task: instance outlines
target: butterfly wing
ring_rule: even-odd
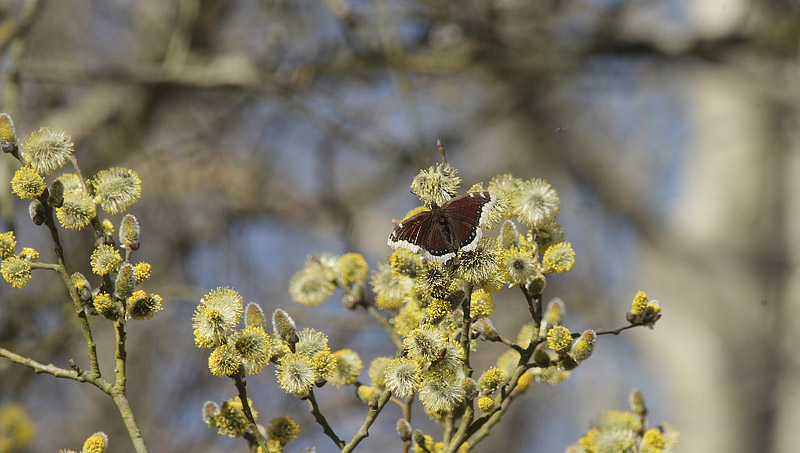
[[[394,249],[402,247],[421,254],[430,261],[439,262],[446,262],[455,257],[457,249],[473,250],[482,236],[482,231],[479,226],[485,220],[497,197],[489,192],[473,192],[451,199],[440,208],[434,207],[429,211],[421,212],[398,224],[388,239],[388,245]]]
[[[415,253],[421,253],[427,260],[437,262],[444,262],[454,257],[455,253],[450,247],[450,239],[443,226],[441,208],[433,208],[438,211],[424,211],[406,219],[395,227],[388,240],[388,245],[394,249],[405,248]]]
[[[474,249],[482,236],[480,225],[488,219],[488,215],[496,200],[496,196],[485,190],[484,192],[472,192],[454,198],[448,201],[442,208],[451,236],[454,248],[469,251]]]

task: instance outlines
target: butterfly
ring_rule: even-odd
[[[421,253],[427,260],[435,262],[446,262],[454,258],[458,250],[472,251],[482,236],[482,231],[479,225],[487,220],[490,211],[496,201],[496,196],[488,191],[469,193],[452,198],[440,207],[434,204],[426,211],[420,212],[396,225],[388,240],[388,245],[394,249],[405,248],[415,253]]]

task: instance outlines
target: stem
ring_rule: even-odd
[[[519,287],[524,295],[526,299],[527,305],[532,318],[538,329],[539,321],[537,321],[538,315],[537,317],[535,306],[535,302],[532,297],[524,287],[524,286],[520,285]]]
[[[501,386],[502,392],[499,405],[475,420],[469,428],[466,433],[468,436],[472,436],[487,423],[498,413],[495,423],[507,408],[510,403],[513,390],[516,386],[520,377],[528,370],[529,366],[526,364],[519,364],[512,375],[508,380],[507,384],[502,387]],[[473,443],[470,443],[470,447],[472,447]]]
[[[467,377],[471,377],[473,371],[470,365],[469,358],[470,360],[470,345],[471,337],[470,333],[472,322],[471,320],[470,309],[471,296],[472,290],[471,284],[465,299],[462,303],[463,321],[460,340],[461,346],[464,351],[464,372]]]
[[[611,329],[600,329],[595,331],[595,335],[605,335],[609,334],[618,335],[623,331],[637,327],[644,326],[644,324],[628,324],[630,325],[622,326],[617,328]],[[572,336],[574,338],[580,337],[582,335],[579,333],[573,333]]]
[[[343,453],[351,453],[363,439],[369,436],[368,430],[391,397],[391,390],[386,390],[381,394],[380,398],[375,406],[371,406],[368,414],[364,422],[359,430],[350,441],[342,449]]]
[[[135,450],[139,453],[146,453],[147,449],[144,443],[141,432],[136,422],[128,401],[126,395],[126,386],[127,378],[126,371],[127,355],[125,347],[126,340],[125,321],[124,316],[114,322],[115,337],[116,341],[115,360],[115,381],[111,395],[116,404],[134,445]]]
[[[389,322],[375,307],[371,305],[367,305],[366,308],[369,314],[374,318],[382,325],[389,335],[392,342],[398,350],[402,349],[402,340]]]
[[[473,371],[469,363],[470,353],[470,335],[471,323],[470,306],[472,287],[470,286],[465,299],[462,303],[463,319],[462,329],[460,335],[460,342],[465,354],[464,359],[464,372],[467,377],[471,377]],[[467,429],[472,422],[474,415],[474,401],[470,399],[465,401],[465,411],[455,436],[450,441],[447,452],[454,451],[465,439]]]
[[[16,363],[29,367],[36,373],[45,373],[60,378],[65,378],[83,382],[88,381],[87,376],[84,374],[74,370],[69,370],[52,365],[54,364],[45,365],[32,359],[28,358],[12,352],[4,348],[0,348],[0,356],[4,357]]]
[[[402,409],[403,417],[410,425],[412,412],[411,411],[412,404],[414,400],[414,395],[413,393],[406,398],[405,404]],[[402,453],[407,453],[411,445],[412,440],[408,440],[403,442],[402,447]]]
[[[467,431],[474,418],[474,404],[472,400],[469,400],[466,405],[464,414],[460,425],[455,435],[452,439],[446,451],[450,453],[456,452],[458,448],[466,439]]]
[[[312,388],[309,392],[307,399],[309,406],[309,411],[314,417],[317,423],[321,425],[325,434],[335,443],[340,450],[345,447],[345,442],[339,438],[328,423],[321,411],[315,398]]]
[[[136,453],[147,453],[147,448],[145,444],[140,430],[138,427],[126,396],[122,393],[115,390],[111,395],[114,401],[117,406],[124,423],[128,431],[135,449]]]
[[[449,444],[452,436],[455,420],[455,416],[452,411],[447,414],[445,419],[445,423],[443,437],[443,442],[445,449]]]
[[[499,422],[502,416],[508,408],[512,400],[507,398],[493,414],[487,419],[486,423],[482,426],[466,441],[472,449],[473,447],[489,434],[490,429],[497,423]]]
[[[97,355],[96,347],[86,313],[80,300],[79,296],[72,283],[65,262],[63,250],[53,216],[53,208],[47,204],[47,191],[38,198],[45,210],[45,224],[49,229],[54,246],[54,250],[58,259],[58,268],[56,269],[60,275],[67,289],[73,303],[74,309],[87,345],[88,357],[90,365],[91,373],[97,377],[101,377]]]
[[[86,382],[91,384],[110,396],[111,396],[116,405],[125,424],[137,453],[147,453],[147,449],[145,445],[140,431],[136,423],[128,401],[124,393],[119,392],[117,388],[106,381],[99,376],[78,369],[72,370],[61,368],[51,364],[45,365],[32,359],[28,358],[12,352],[4,348],[0,348],[0,356],[5,357],[14,362],[31,368],[36,373],[46,373],[58,378],[62,378],[74,380],[78,382]]]
[[[36,262],[28,262],[28,266],[29,265],[31,269],[47,269],[52,270],[57,272],[61,269],[60,265],[56,264]]]
[[[75,155],[71,153],[70,160],[75,170],[81,184],[83,191],[88,195],[90,193],[86,184],[85,179],[78,165],[77,159]]]
[[[235,376],[232,376],[239,394],[239,398],[242,404],[243,411],[250,424],[250,429],[254,435],[257,443],[265,451],[267,451],[267,441],[264,436],[258,428],[250,407],[246,392],[246,379],[242,366],[239,371]]]
[[[125,346],[126,337],[124,316],[114,322],[116,344],[115,357],[115,378],[114,391],[124,396],[126,393],[126,360],[127,356]]]

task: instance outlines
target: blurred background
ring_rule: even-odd
[[[164,295],[164,309],[151,321],[129,323],[129,398],[151,452],[247,451],[245,441],[219,436],[201,420],[202,403],[235,397],[234,384],[207,372],[208,351],[194,347],[190,316],[203,293],[228,284],[269,312],[282,306],[303,326],[326,331],[332,348],[353,347],[367,364],[375,357],[394,354],[389,339],[364,311],[346,311],[337,292],[323,307],[313,310],[290,301],[287,282],[311,252],[362,252],[372,267],[387,256],[391,221],[417,204],[408,187],[417,170],[437,162],[436,139],[441,139],[467,187],[501,173],[546,179],[560,192],[562,225],[578,256],[572,273],[550,278],[544,300],[559,296],[567,305],[566,325],[573,330],[619,327],[637,289],[662,302],[663,317],[654,330],[638,329],[600,338],[594,355],[560,386],[534,385],[476,451],[559,452],[582,435],[600,410],[625,408],[632,388],[644,390],[653,424],[668,421],[681,432],[680,452],[795,452],[800,410],[798,230],[798,142],[800,6],[794,0],[463,0],[62,0],[0,0],[0,104],[14,118],[20,138],[47,124],[70,132],[84,175],[115,165],[133,168],[143,179],[143,197],[132,210],[142,226],[142,247],[134,256],[153,264],[153,276],[143,289]],[[116,453],[134,451],[114,404],[94,387],[34,373],[0,359],[0,403],[20,402],[33,415],[38,433],[28,451],[77,450],[91,433],[105,430]],[[22,291],[0,283],[0,346],[65,368],[70,357],[86,368],[85,345],[59,277],[39,271]],[[262,422],[291,413],[303,432],[288,452],[316,445],[319,452],[334,451],[304,403],[278,389],[273,365],[247,383]],[[10,194],[8,182],[18,163],[6,155],[0,157],[0,231],[15,230],[19,245],[38,248],[44,261],[54,260],[46,229],[31,226],[25,203]],[[367,408],[354,400],[351,389],[327,386],[317,393],[321,405],[337,433],[349,439],[361,424]],[[516,291],[500,290],[494,322],[502,334],[513,338],[528,314]],[[400,409],[389,404],[362,445],[363,451],[400,451],[394,427]],[[89,275],[92,233],[64,231],[68,266]],[[91,318],[105,373],[113,373],[113,333],[109,322]],[[475,367],[484,371],[503,349],[494,343],[480,349]],[[440,436],[417,404],[412,424]]]

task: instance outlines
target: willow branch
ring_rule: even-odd
[[[520,285],[519,287],[526,298],[527,306],[533,321],[536,326],[540,326],[539,325],[541,321],[541,317],[537,311],[536,307],[536,303],[535,299],[531,296],[524,286]]]
[[[126,386],[127,378],[126,371],[127,355],[125,347],[126,341],[125,320],[122,318],[114,322],[115,337],[116,341],[115,358],[115,381],[111,395],[119,411],[137,453],[146,453],[147,451],[141,432],[136,422],[128,400],[126,394]]]
[[[55,269],[61,277],[72,301],[74,309],[87,345],[87,349],[91,372],[94,376],[101,377],[97,355],[96,344],[94,340],[85,310],[77,292],[68,273],[64,257],[63,249],[53,215],[53,208],[47,204],[48,191],[46,190],[39,198],[45,212],[45,219],[44,223],[50,231],[55,253],[58,260],[58,267]]]
[[[235,383],[245,416],[250,424],[250,429],[254,435],[257,443],[264,451],[268,450],[267,445],[267,441],[264,436],[258,428],[250,407],[246,391],[246,380],[243,368],[241,366],[239,371],[236,375],[232,377]]]
[[[472,422],[474,417],[474,404],[473,400],[469,400],[466,405],[464,414],[460,425],[456,433],[451,440],[446,451],[452,453],[456,452],[458,448],[466,439],[468,429]]]
[[[62,269],[61,268],[60,265],[56,264],[49,263],[33,262],[28,262],[29,267],[32,269],[45,269],[52,270],[58,272]]]
[[[370,405],[370,410],[364,422],[359,430],[350,441],[342,449],[342,453],[347,453],[352,452],[363,439],[369,436],[368,430],[391,397],[391,391],[387,389],[381,395],[377,402],[374,406]]]
[[[493,424],[497,422],[502,415],[507,409],[510,403],[513,390],[517,385],[519,378],[529,369],[528,364],[519,364],[509,378],[506,384],[501,389],[500,404],[488,412],[474,420],[466,431],[466,436],[475,436],[473,435],[493,418],[491,417],[496,417]],[[470,443],[471,448],[474,445]],[[455,452],[455,449],[450,450]]]
[[[402,409],[403,414],[403,418],[410,424],[412,411],[411,410],[412,404],[414,400],[414,395],[413,393],[407,397],[405,401],[405,404]],[[403,441],[402,448],[402,453],[407,453],[411,445],[411,439]]]
[[[14,362],[28,367],[38,374],[42,373],[49,374],[55,377],[70,379],[81,382],[91,382],[100,388],[105,391],[104,387],[101,383],[100,379],[96,379],[84,373],[77,370],[70,370],[58,367],[52,364],[45,365],[39,362],[12,352],[4,348],[0,348],[0,356],[4,357]]]
[[[343,449],[345,446],[345,442],[339,438],[328,423],[321,411],[315,398],[312,387],[307,398],[309,406],[309,411],[314,417],[317,423],[323,428],[323,432],[334,442],[339,449]]]
[[[505,399],[498,409],[499,410],[494,411],[484,424],[471,436],[466,441],[470,447],[473,447],[489,434],[490,429],[499,422],[503,415],[511,404],[512,399]]]
[[[115,358],[115,379],[114,390],[125,396],[126,390],[126,360],[127,356],[125,347],[126,337],[124,317],[123,317],[114,322],[115,337],[116,341]]]
[[[471,285],[467,292],[467,295],[462,303],[463,319],[463,323],[460,336],[460,343],[464,353],[464,372],[467,377],[471,377],[473,371],[470,365],[470,353],[471,329],[472,323],[470,309],[472,287]]]
[[[622,332],[629,329],[645,326],[645,324],[628,324],[630,325],[622,326],[617,328],[611,329],[603,329],[595,330],[595,335],[606,335],[610,334],[614,335],[618,335]],[[581,333],[574,333],[571,335],[575,338],[580,337]]]
[[[390,336],[392,342],[398,350],[402,349],[402,340],[388,320],[372,305],[367,305],[366,308],[369,314],[381,324]]]
[[[444,424],[443,441],[444,446],[447,447],[450,443],[454,427],[455,421],[455,417],[454,412],[450,411],[445,418]]]
[[[117,391],[112,391],[111,395],[118,409],[132,441],[134,448],[137,453],[147,453],[147,448],[145,444],[140,430],[136,422],[127,397],[123,394]]]

